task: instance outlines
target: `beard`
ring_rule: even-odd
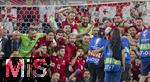
[[[98,33],[95,33],[92,35],[97,36],[98,36]]]
[[[89,79],[89,77],[85,76],[84,79],[84,81],[88,81]]]
[[[134,37],[136,36],[136,34],[132,34],[131,32],[131,36]]]
[[[88,23],[86,22],[84,23],[82,23],[83,28],[84,27],[87,27],[88,25]]]

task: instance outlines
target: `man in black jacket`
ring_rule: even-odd
[[[0,82],[4,81],[3,80],[3,72],[2,63],[3,59],[2,61],[2,56],[4,56],[4,51],[3,51],[5,46],[5,42],[8,40],[2,36],[4,36],[4,31],[3,33],[4,29],[0,26]]]
[[[12,53],[16,53],[16,50],[17,52],[20,45],[20,32],[16,30],[12,33],[12,36],[8,38],[8,39],[5,44],[3,49],[4,53],[4,57],[9,58]]]

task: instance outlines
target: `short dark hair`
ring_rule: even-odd
[[[65,49],[65,46],[56,46],[55,48],[55,52],[57,52],[61,50],[61,49]]]
[[[118,16],[122,18],[122,16],[118,14],[117,14],[113,17]]]
[[[84,72],[90,72],[87,68]]]
[[[103,21],[109,20],[107,21],[112,22],[110,18],[104,17],[102,20],[103,24],[105,22]]]
[[[135,28],[135,26],[131,26],[127,29],[134,28]]]
[[[84,36],[90,36],[90,34],[84,34]]]
[[[81,19],[84,17],[88,17],[89,18],[89,22],[91,18],[90,14],[89,16],[87,15],[83,15],[82,14]]]
[[[143,19],[139,17],[135,19],[138,20],[142,20],[143,22]]]
[[[47,29],[46,34],[53,33],[55,33],[51,30],[48,30]]]
[[[59,29],[55,32],[58,33],[64,33],[64,31],[60,29]]]

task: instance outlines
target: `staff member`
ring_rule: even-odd
[[[104,48],[104,62],[105,68],[104,66],[105,76],[105,82],[117,82],[121,82],[121,79],[122,65],[125,70],[125,61],[124,50],[122,46],[121,40],[120,33],[119,29],[116,28],[112,30],[111,33],[111,38],[107,46],[107,47]],[[112,80],[113,78],[113,81]]]
[[[150,76],[149,71],[150,73],[150,26],[148,29],[142,32],[141,31],[139,42],[140,53],[141,65],[142,65],[141,68],[141,77],[139,82],[144,82],[147,76]]]

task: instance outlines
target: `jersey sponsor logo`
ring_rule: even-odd
[[[91,57],[93,56],[88,56],[86,62],[90,63],[94,63],[94,64],[98,65],[99,61],[99,58]]]
[[[101,53],[98,53],[96,54],[91,51],[88,51],[88,56],[92,56],[97,58],[101,58],[102,54],[101,56]]]
[[[118,65],[109,64],[105,65],[105,66],[104,70],[107,71],[119,71],[121,69],[121,65]]]
[[[143,57],[150,57],[150,50],[146,51],[140,51],[140,56]]]
[[[150,44],[140,44],[140,50],[150,50]]]

